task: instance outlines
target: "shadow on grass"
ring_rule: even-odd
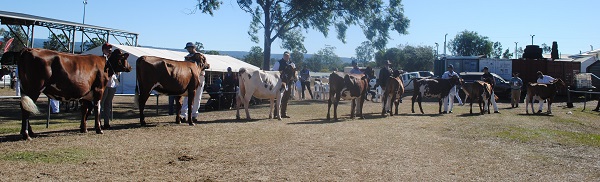
[[[443,114],[432,114],[434,113],[430,114],[426,114],[414,113],[402,113],[397,115],[402,116],[422,116],[437,117],[443,116]]]
[[[200,121],[195,123],[198,124],[214,124],[231,123],[249,123],[261,121],[263,119],[249,119],[251,120],[243,119],[216,119],[218,120],[204,121]]]
[[[69,129],[57,130],[35,133],[36,134],[30,137],[34,139],[37,138],[53,137],[58,136],[77,135],[82,134],[78,128],[76,129]],[[147,124],[146,126],[142,126],[141,127],[139,123],[132,123],[128,124],[124,124],[114,125],[109,129],[103,129],[104,132],[109,131],[113,131],[124,130],[128,129],[137,128],[156,127],[158,125],[156,124]],[[15,135],[10,135],[0,136],[0,142],[8,142],[23,141],[21,134],[17,134]],[[92,123],[90,126],[88,122],[88,132],[85,134],[96,134]]]
[[[463,114],[457,115],[457,117],[470,117],[483,115],[479,113],[465,113]],[[487,115],[487,112],[486,113]]]
[[[539,113],[531,114],[524,113],[520,113],[516,115],[523,116],[554,116],[553,114],[541,113],[537,114]]]
[[[323,119],[311,119],[303,121],[288,123],[286,123],[290,125],[307,124],[328,124],[335,123],[352,120],[353,119],[347,118],[349,119],[344,119],[338,118],[338,120],[330,119],[331,120]]]

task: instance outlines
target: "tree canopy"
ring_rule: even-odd
[[[458,33],[454,39],[450,40],[449,48],[451,52],[455,55],[464,56],[475,56],[484,55],[489,56],[493,49],[493,42],[487,39],[490,39],[485,36],[479,35],[477,32],[465,30]]]
[[[391,68],[396,69],[402,69],[405,71],[433,70],[433,63],[435,56],[433,51],[433,47],[429,46],[413,46],[408,45],[404,46],[400,46],[388,49],[384,51],[379,51],[375,57],[376,61],[380,66],[386,63],[387,59],[392,63]]]
[[[277,39],[282,39],[283,44],[291,42],[297,43],[302,34],[290,35],[289,33],[304,29],[314,29],[320,31],[327,38],[331,27],[334,27],[337,33],[337,38],[345,44],[346,32],[349,26],[356,25],[362,28],[366,38],[370,41],[376,49],[383,49],[386,45],[390,37],[389,31],[395,31],[400,34],[407,34],[407,30],[410,20],[404,16],[404,11],[401,0],[389,0],[387,4],[382,0],[338,0],[334,1],[326,0],[237,0],[239,7],[243,10],[251,15],[251,21],[248,33],[253,41],[259,43],[258,31],[262,29],[264,33],[263,38],[264,57],[263,64],[263,69],[269,69],[272,43]],[[204,13],[213,14],[213,10],[218,10],[222,0],[198,0],[197,8]]]
[[[243,59],[246,62],[252,65],[259,67],[261,67],[262,62],[264,57],[263,56],[263,51],[261,47],[259,46],[254,46],[252,47],[251,48],[249,54],[245,55]]]

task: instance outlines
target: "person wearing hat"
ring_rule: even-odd
[[[452,113],[454,101],[455,96],[456,98],[457,92],[457,87],[456,85],[451,88],[449,93],[443,100],[444,109],[443,113],[445,114],[448,113]],[[459,77],[458,73],[454,72],[452,63],[447,66],[447,71],[443,73],[442,77],[440,78],[445,79],[450,79],[454,77],[454,76]]]
[[[204,91],[205,79],[205,72],[204,69],[201,73],[200,71],[199,79],[200,83],[196,90],[192,107],[191,106],[192,112],[192,114],[193,122],[197,122],[198,111],[203,91]],[[191,42],[187,42],[185,48],[189,54],[184,57],[184,60],[187,61],[195,63],[201,61],[201,53],[196,52],[196,46]],[[189,108],[188,103],[188,96],[184,97],[180,113],[180,117],[185,118],[187,118],[187,111]]]
[[[112,109],[113,107],[113,102],[114,96],[116,92],[116,88],[118,85],[118,76],[121,74],[117,72],[112,72],[112,70],[110,70],[109,74],[112,74],[108,80],[105,90],[103,94],[100,106],[102,115],[104,122],[104,126],[103,124],[104,129],[111,129],[110,123],[110,119],[112,119],[113,115]],[[102,51],[103,55],[107,61],[111,53],[112,45],[108,43],[106,43],[102,45]]]
[[[544,75],[543,72],[539,71],[537,73],[538,80],[537,78],[537,83],[548,84],[549,84],[555,81],[555,78],[552,77],[548,75]],[[541,113],[543,108],[544,102],[540,101],[539,105],[539,109],[537,113]],[[546,101],[545,99],[544,101]]]
[[[492,92],[490,98],[491,98],[490,101],[491,102],[493,107],[494,107],[494,113],[500,113],[498,109],[497,104],[495,98],[496,97],[495,94],[494,90],[495,84],[495,79],[491,73],[490,74],[489,69],[487,66],[483,68],[484,75],[483,73],[482,78],[482,80],[488,83],[492,86]],[[484,111],[488,111],[486,110],[489,109],[487,105],[484,106]]]
[[[228,109],[232,108],[235,96],[235,87],[238,86],[239,81],[237,79],[232,71],[232,67],[227,67],[227,72],[224,78],[223,83],[223,90],[225,93],[224,95],[226,100],[225,104],[225,108]]]
[[[303,68],[300,72],[300,78],[299,80],[301,85],[300,88],[301,86],[300,92],[301,90],[301,95],[298,96],[302,98],[300,99],[305,99],[305,89],[308,90],[309,93],[311,97],[312,100],[313,98],[313,96],[312,91],[310,85],[310,72],[306,66],[303,66]]]
[[[352,61],[352,63],[351,63],[353,68],[350,70],[350,74],[363,74],[363,73],[358,66],[356,61]]]
[[[286,66],[291,65],[295,68],[295,64],[291,61],[290,57],[290,53],[287,51],[285,51],[282,59],[275,63],[272,69],[272,71],[279,71],[281,72]],[[287,108],[288,102],[291,96],[291,90],[293,89],[286,89],[282,98],[281,107],[281,112],[282,118],[290,118],[288,114],[287,113]],[[293,86],[293,83],[288,84]]]
[[[381,70],[380,70],[378,78],[377,83],[376,85],[381,86],[382,90],[386,90],[385,89],[387,83],[387,81],[392,75],[392,69],[390,68],[391,62],[388,60],[386,60]],[[377,86],[374,87],[377,88]]]
[[[521,78],[519,78],[519,74],[518,72],[514,72],[512,75],[512,77],[509,82],[509,84],[511,87],[511,107],[513,108],[517,108],[520,101],[521,91],[522,85],[523,87],[523,82]]]

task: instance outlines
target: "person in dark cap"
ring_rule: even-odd
[[[101,116],[103,117],[104,123],[103,128],[106,129],[111,129],[110,122],[110,121],[113,117],[112,113],[113,103],[114,96],[116,92],[116,87],[118,86],[119,80],[118,82],[118,77],[120,74],[120,72],[114,72],[116,73],[112,73],[112,75],[109,79],[105,88],[105,90],[102,97],[100,106],[101,108]],[[103,54],[107,61],[111,53],[112,45],[108,43],[106,43],[102,45],[102,50]]]
[[[227,67],[227,72],[224,78],[223,82],[223,86],[225,94],[226,103],[225,104],[225,109],[229,109],[233,107],[234,100],[235,96],[235,87],[238,86],[239,82],[233,72],[231,67]]]
[[[352,63],[351,63],[353,68],[350,70],[350,74],[363,74],[363,73],[358,66],[356,61],[352,61]]]
[[[519,102],[520,102],[521,91],[522,85],[523,87],[523,82],[521,78],[519,78],[519,74],[518,72],[514,72],[512,75],[512,77],[509,82],[509,84],[511,87],[511,107],[514,108],[518,107]]]
[[[282,59],[275,63],[272,69],[272,71],[279,71],[281,72],[286,66],[291,65],[295,68],[295,65],[290,58],[291,57],[289,52],[285,51]],[[281,105],[281,117],[284,118],[290,118],[290,117],[287,112],[287,110],[288,102],[291,96],[291,89],[286,89],[282,98]],[[289,84],[293,86],[293,83]]]
[[[192,114],[193,122],[197,122],[197,119],[199,106],[201,99],[202,94],[204,90],[205,80],[205,71],[203,70],[199,75],[199,79],[200,83],[196,90],[196,95],[195,93],[193,104],[190,108],[187,103],[188,103],[188,97],[184,97],[181,109],[180,114],[179,114],[181,118],[187,118],[187,112],[188,108],[192,109]],[[190,53],[184,57],[184,61],[194,62],[195,63],[201,61],[201,53],[196,52],[196,47],[193,42],[190,42],[186,43],[185,49]]]
[[[443,113],[452,113],[453,106],[454,102],[454,98],[456,97],[457,93],[457,87],[455,86],[451,88],[449,94],[443,100],[444,109]],[[441,78],[444,79],[450,79],[455,76],[458,77],[459,77],[458,73],[454,72],[454,68],[452,64],[449,64],[447,67],[447,71],[445,72],[444,73]]]
[[[494,108],[494,113],[500,113],[498,109],[497,104],[495,98],[496,97],[495,94],[494,90],[495,84],[495,79],[491,73],[490,74],[489,69],[486,65],[483,69],[484,74],[483,74],[481,79],[486,82],[490,84],[492,87],[492,92],[490,98],[491,98],[490,101],[492,104]],[[484,106],[484,111],[486,111],[489,109],[487,105]]]

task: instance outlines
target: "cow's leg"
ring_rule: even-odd
[[[525,101],[526,107],[525,106],[526,110],[526,114],[529,114],[529,105],[531,101],[531,98],[528,93],[525,97]],[[533,107],[532,108],[532,112],[534,112]]]
[[[177,117],[175,119],[177,124],[181,124],[183,119],[184,120],[186,119],[181,117],[180,118],[180,114],[182,109],[182,96],[181,96],[177,95],[179,96],[174,96],[175,106],[175,113],[178,113],[174,115]]]
[[[282,114],[284,114],[283,112],[283,108],[282,104],[284,104],[283,98],[284,96],[285,98],[284,93],[280,93],[276,96],[280,97],[277,100],[276,104],[275,102],[275,113],[273,114],[277,115],[274,117],[278,119],[278,120],[282,120]]]
[[[364,116],[362,111],[364,102],[366,99],[366,93],[362,93],[360,97],[359,97],[357,101],[358,103],[357,114],[359,118],[360,119],[364,119]]]
[[[80,123],[80,132],[82,133],[86,133],[88,132],[87,127],[87,118],[92,109],[93,106],[91,102],[89,101],[84,100],[80,100],[82,107],[81,111],[82,117]]]
[[[330,120],[330,111],[332,103],[333,94],[331,93],[329,94],[328,105],[327,120]]]
[[[27,111],[23,104],[25,103],[23,102],[29,102],[24,104],[36,107],[35,104],[39,96],[39,92],[38,94],[30,94],[28,95],[24,94],[22,95],[22,99],[20,105],[21,109],[22,121],[22,125],[20,133],[21,134],[23,139],[26,140],[31,140],[31,137],[36,137],[36,135],[33,131],[31,127],[29,117],[30,119],[31,113]],[[22,90],[21,93],[23,93],[24,92]],[[30,99],[25,99],[25,98],[29,98]]]
[[[446,100],[448,99],[444,98],[442,99],[441,99],[438,101],[439,105],[439,112],[441,115],[442,111],[442,104],[446,105],[445,99]]]
[[[275,108],[275,110],[279,110],[279,108],[275,107],[274,106],[274,99],[272,98],[270,98],[269,101],[270,102],[269,117],[267,118],[272,119],[273,117],[273,112]],[[279,98],[278,101],[279,103]]]
[[[387,109],[386,104],[388,99],[386,98],[388,97],[387,94],[384,94],[382,100],[382,108],[381,115],[384,116],[386,115],[386,107]]]
[[[340,94],[336,94],[335,99],[333,105],[334,103],[334,120],[337,121],[338,121],[337,112],[338,105],[340,100],[341,95]]]
[[[246,119],[248,120],[252,119],[250,118],[249,109],[249,104],[252,97],[252,94],[254,93],[246,92],[244,103],[243,102],[246,114]]]
[[[103,134],[103,132],[101,128],[100,119],[100,100],[96,100],[98,101],[93,102],[93,113],[95,117],[95,123],[94,127],[97,134]]]
[[[187,105],[188,103],[187,116],[188,124],[192,126],[194,125],[192,118],[193,118],[192,113],[194,109],[193,108],[194,100],[198,99],[199,98],[195,98],[196,90],[192,89],[188,90],[188,96]],[[196,110],[195,112],[197,112]]]
[[[415,113],[414,108],[414,104],[416,100],[417,96],[416,94],[413,94],[413,97],[411,99],[412,103],[411,110],[412,113]]]
[[[548,104],[548,107],[547,114],[552,114],[551,107],[553,100],[552,98],[548,98],[547,100]]]
[[[138,107],[140,115],[140,122],[141,126],[146,126],[144,110],[145,108],[146,102],[151,94],[144,92],[139,92],[141,93],[139,96],[137,101],[135,102],[138,102]]]
[[[357,99],[352,99],[351,102],[351,113],[350,118],[352,119],[356,118],[355,117],[356,111],[355,113],[356,105],[357,105],[356,102]]]
[[[236,96],[236,119],[239,120],[240,118],[239,110],[240,106],[243,103],[241,103],[243,99],[241,96],[237,95]]]
[[[399,101],[397,101],[397,94],[394,94],[391,99],[390,102],[390,116],[393,116],[392,109],[393,105],[392,107],[392,102],[395,106],[395,113],[397,116],[398,112],[398,107]]]
[[[422,114],[424,114],[422,107],[422,96],[421,94],[418,98],[418,102],[419,108]]]

